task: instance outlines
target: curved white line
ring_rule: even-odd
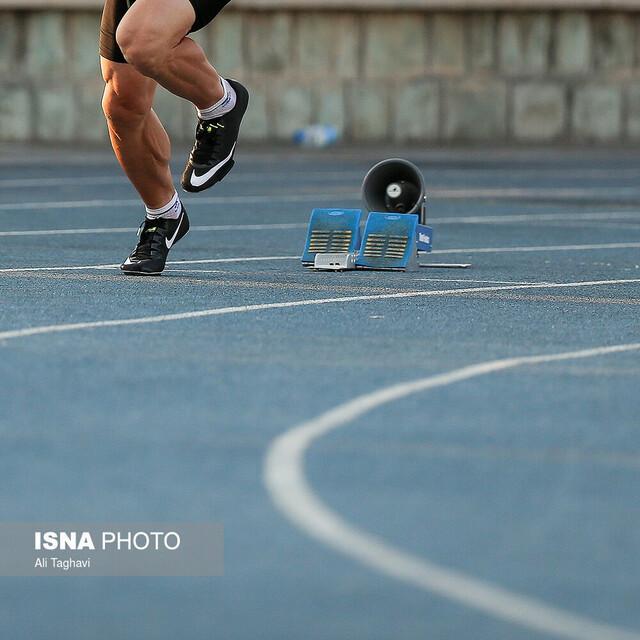
[[[294,301],[236,306],[135,318],[96,321],[42,326],[0,332],[0,341],[38,335],[99,328],[148,324],[266,310],[340,303],[361,302],[390,299],[400,299],[426,297],[433,297],[526,289],[555,289],[632,284],[640,283],[640,279],[588,281],[563,283],[539,283],[518,285],[460,288],[442,290],[416,291],[317,299],[309,299]]]
[[[557,354],[502,359],[469,366],[446,373],[391,386],[358,397],[287,431],[272,442],[267,451],[264,468],[264,481],[275,506],[294,524],[317,540],[358,561],[389,576],[505,621],[560,637],[575,640],[640,640],[639,633],[602,624],[439,565],[397,549],[380,539],[349,524],[328,508],[314,493],[306,479],[304,471],[305,454],[316,440],[376,408],[413,394],[480,376],[521,366],[621,353],[640,349],[640,342]]]

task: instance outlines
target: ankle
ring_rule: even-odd
[[[170,199],[166,200],[164,204],[156,208],[145,205],[146,217],[150,219],[165,218],[178,218],[181,212],[182,206],[178,193],[174,189],[174,192]]]
[[[236,92],[226,79],[220,77],[220,87],[222,90],[222,95],[217,101],[207,108],[201,109],[197,108],[198,117],[202,120],[210,120],[218,118],[229,112],[235,107],[236,101]]]

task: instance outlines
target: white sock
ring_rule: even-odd
[[[148,207],[145,207],[146,211],[146,217],[149,219],[165,218],[174,219],[178,218],[182,209],[182,205],[178,193],[176,191],[170,201],[165,205],[157,209],[152,209]]]
[[[228,82],[227,80],[221,77],[221,84],[225,93],[222,98],[212,106],[205,109],[197,109],[198,117],[203,120],[210,120],[218,118],[229,112],[235,107],[236,101],[236,94],[234,89]]]

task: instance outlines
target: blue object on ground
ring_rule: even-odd
[[[310,264],[314,262],[316,253],[350,253],[356,251],[360,245],[360,220],[363,212],[358,209],[314,209],[311,215],[302,260],[303,264]]]
[[[414,214],[399,214],[375,212],[371,212],[368,217],[359,254],[356,261],[357,267],[376,269],[407,269],[410,265],[410,260],[416,256],[416,233],[418,222],[418,216]]]
[[[336,128],[329,125],[317,124],[296,130],[293,135],[293,142],[298,145],[306,147],[314,147],[319,148],[328,146],[337,142],[339,136]]]

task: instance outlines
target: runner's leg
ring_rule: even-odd
[[[101,57],[102,74],[106,84],[103,100],[103,108],[107,121],[110,139],[115,153],[120,164],[148,208],[159,208],[169,201],[175,192],[169,164],[171,147],[168,135],[152,108],[153,99],[157,85],[155,81],[144,76],[131,65],[113,62]]]
[[[221,99],[224,93],[219,74],[208,61],[201,47],[190,38],[186,37],[196,18],[195,10],[189,0],[136,0],[120,22],[116,32],[116,40],[126,60],[142,74],[153,79],[169,91],[191,102],[200,109],[206,109]]]

